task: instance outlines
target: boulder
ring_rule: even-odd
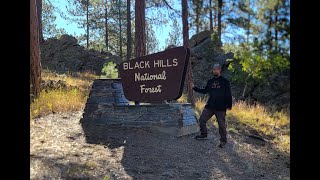
[[[75,72],[90,71],[95,74],[100,75],[102,69],[104,64],[111,61],[117,64],[121,64],[122,60],[121,58],[109,52],[100,52],[92,49],[88,50],[84,47],[78,44],[78,40],[76,38],[69,35],[62,35],[59,39],[55,38],[50,38],[43,42],[40,47],[41,51],[41,61],[43,69],[49,69],[53,71],[61,73],[70,72]]]
[[[227,68],[231,61],[226,61],[229,59],[233,59],[234,56],[232,52],[225,52],[221,47],[221,42],[218,41],[216,35],[213,31],[203,31],[199,33],[192,36],[189,42],[191,54],[191,59],[193,75],[194,84],[199,87],[205,86],[207,80],[211,78],[212,76],[211,68],[214,63],[219,63],[223,68],[223,73],[228,74]]]
[[[213,32],[214,31],[205,30],[207,31],[203,31],[197,34],[193,35],[189,41],[189,47],[193,47],[196,46],[202,42],[206,39],[211,37],[211,35]]]

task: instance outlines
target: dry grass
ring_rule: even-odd
[[[72,87],[65,89],[52,89],[54,90],[43,89],[40,94],[39,97],[32,102],[30,108],[30,120],[37,117],[42,116],[55,112],[64,112],[77,111],[83,108],[86,102],[89,92],[91,86],[93,81],[97,77],[89,72],[70,74],[62,74],[62,75],[51,72],[45,69],[42,73],[42,80],[46,81],[51,80],[56,81],[61,80],[65,81],[67,86]]]
[[[206,104],[207,100],[207,98],[197,98],[195,102],[195,111],[196,109],[195,113],[197,117],[198,118],[199,118],[202,111]]]
[[[43,70],[42,73],[42,80],[49,81],[47,80],[52,80],[56,81],[61,80],[65,81],[67,85],[74,86],[79,88],[82,90],[87,90],[91,85],[93,80],[97,78],[97,76],[91,73],[92,72],[70,73],[62,74],[60,75],[53,72],[47,70]]]
[[[248,131],[248,129],[252,129],[256,130],[259,134],[267,136],[275,137],[273,141],[277,147],[279,149],[286,152],[290,152],[290,119],[289,114],[282,111],[273,112],[269,112],[265,106],[259,104],[253,105],[249,105],[244,102],[238,102],[233,105],[232,110],[227,112],[227,120],[229,131],[238,131],[236,130],[244,131]],[[196,110],[196,114],[199,118],[199,116],[203,109],[206,103],[206,98],[197,99],[195,106]]]
[[[179,99],[177,99],[177,102],[180,103],[187,103],[188,102],[188,98],[186,93],[183,93]]]
[[[239,102],[234,105],[233,109],[229,112],[227,116],[231,121],[231,126],[233,122],[238,122],[256,130],[261,134],[275,137],[273,140],[277,147],[283,151],[290,152],[290,118],[289,114],[282,111],[272,112],[268,112],[266,107],[260,104],[254,105],[249,105],[244,102]]]
[[[84,107],[87,97],[80,90],[76,89],[68,90],[59,89],[57,90],[52,90],[47,92],[44,90],[41,92],[39,98],[35,99],[33,103],[32,101],[30,112],[31,110],[31,116],[32,118],[41,116],[49,114],[55,112],[62,112],[75,111],[79,110]]]

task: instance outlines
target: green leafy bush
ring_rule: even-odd
[[[101,72],[102,72],[102,77],[109,78],[118,78],[118,69],[116,68],[116,64],[112,62],[107,62],[109,63],[105,63]]]

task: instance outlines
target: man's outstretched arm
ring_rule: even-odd
[[[206,94],[209,90],[209,82],[208,80],[207,84],[204,89],[201,89],[195,86],[194,85],[193,90],[199,93]]]

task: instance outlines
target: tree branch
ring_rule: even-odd
[[[175,9],[171,7],[169,3],[165,0],[162,1],[167,5],[165,6],[167,6],[172,10],[180,17],[181,17],[181,14]]]

